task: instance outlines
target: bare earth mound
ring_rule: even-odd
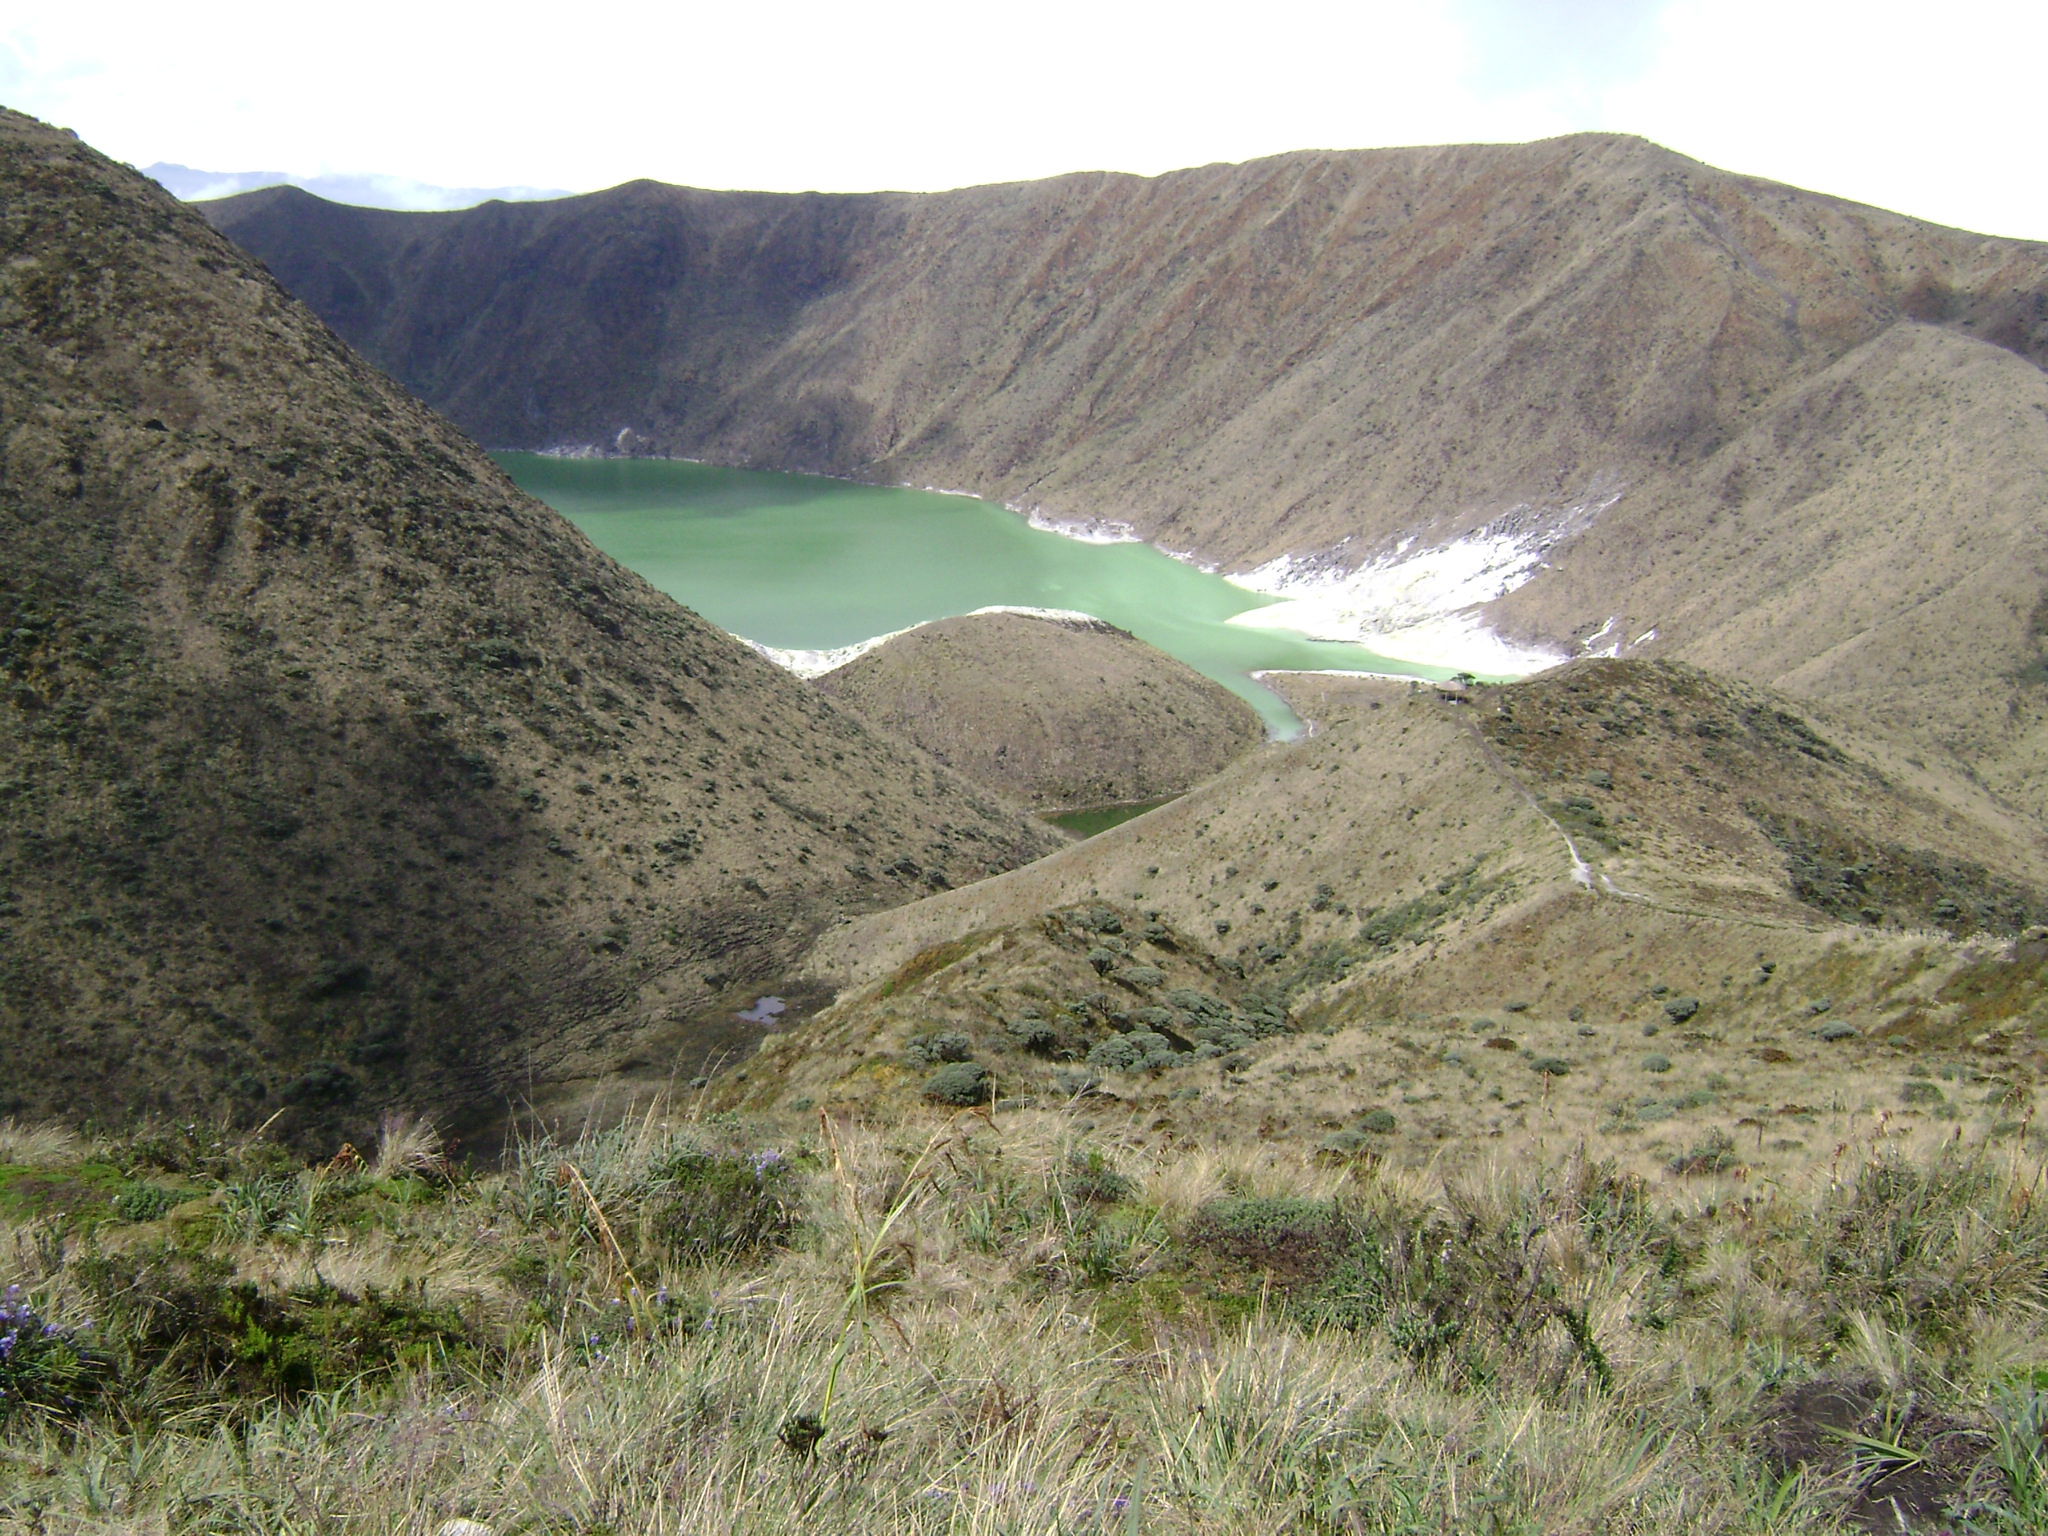
[[[811,935],[838,916],[986,875],[1054,844],[1047,832],[849,716],[602,557],[562,519],[514,489],[474,446],[361,361],[196,214],[58,130],[0,115],[0,768],[0,1031],[7,1062],[0,1112],[110,1114],[141,1107],[352,1125],[392,1101],[479,1118],[635,1062],[658,1076],[693,1064],[734,1028],[727,997],[774,982]]]
[[[1041,811],[1135,803],[1177,794],[1216,772],[1263,737],[1256,711],[1221,686],[1114,626],[1088,618],[991,613],[949,619],[921,626],[816,679],[816,686],[879,726],[914,743],[973,781],[1018,797]]]

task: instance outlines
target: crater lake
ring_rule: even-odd
[[[968,496],[677,461],[501,453],[494,456],[520,487],[564,514],[601,549],[669,595],[732,634],[780,651],[824,651],[847,647],[929,621],[998,606],[1078,611],[1117,625],[1250,701],[1275,737],[1298,735],[1301,720],[1252,674],[1266,670],[1349,670],[1442,678],[1456,670],[1392,660],[1360,646],[1225,622],[1275,601],[1139,542],[1100,542],[1043,529],[999,505]]]

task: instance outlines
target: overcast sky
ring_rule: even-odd
[[[260,3],[116,4],[20,6],[0,24],[0,102],[71,128],[108,153],[139,165],[164,160],[220,171],[380,172],[453,186],[531,185],[589,191],[639,176],[701,186],[797,190],[931,189],[1100,168],[1145,173],[1296,149],[1531,139],[1584,128],[1635,132],[1708,162],[1986,232],[2048,239],[2038,78],[2048,51],[2048,3],[1986,0],[1421,0],[1329,6],[1274,0],[1218,8],[1121,0],[1045,0],[999,7],[956,0],[784,0],[783,5],[621,4]]]

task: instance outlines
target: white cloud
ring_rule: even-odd
[[[1606,115],[1710,163],[1989,233],[2048,239],[2048,180],[2038,172],[2038,112],[2024,78],[2048,44],[2048,8],[1999,0],[1958,0],[1937,8],[1885,0],[1674,0],[1664,11],[1658,59],[1637,81],[1608,93]]]
[[[2047,39],[2038,6],[1958,0],[1936,13],[1820,0],[1371,0],[1342,7],[1291,0],[1235,9],[1073,0],[1002,9],[899,0],[864,7],[800,0],[772,9],[657,4],[455,6],[382,0],[319,8],[235,0],[189,7],[118,3],[49,9],[0,25],[0,100],[72,127],[107,151],[140,164],[161,159],[221,171],[376,172],[444,185],[598,187],[640,175],[701,185],[801,189],[927,188],[1103,168],[1148,172],[1294,149],[1521,138],[1592,127],[1638,132],[1705,160],[2001,232],[2048,235],[2024,87],[1986,81],[2007,60],[2016,79]]]
[[[1637,77],[1653,60],[1658,47],[1661,0],[1452,0],[1452,8],[1467,34],[1465,79],[1481,97],[1542,102],[1581,119],[1596,114],[1604,90]]]

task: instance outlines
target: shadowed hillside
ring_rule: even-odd
[[[285,1107],[295,1131],[401,1100],[475,1118],[628,1063],[663,1077],[746,1030],[731,1017],[829,920],[1018,863],[1057,839],[868,728],[619,568],[550,511],[517,492],[475,447],[361,361],[196,214],[58,130],[0,116],[0,644],[0,1031],[8,1059],[0,1110],[102,1114],[145,1107],[259,1118]]]

